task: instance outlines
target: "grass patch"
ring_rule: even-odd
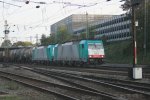
[[[17,83],[13,81],[9,81],[5,86],[5,88],[9,89],[10,90],[18,90],[19,88],[18,84]]]
[[[0,96],[0,100],[21,100],[16,96]]]

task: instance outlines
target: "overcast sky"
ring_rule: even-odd
[[[4,28],[4,21],[7,20],[10,28],[10,32],[9,37],[12,42],[21,41],[19,40],[26,41],[30,41],[35,42],[36,33],[37,35],[38,33],[38,38],[41,38],[41,34],[45,34],[48,36],[50,33],[50,25],[72,14],[76,14],[81,13],[79,14],[84,14],[87,12],[86,11],[90,14],[111,14],[115,15],[122,14],[124,13],[120,7],[122,3],[123,2],[118,2],[121,0],[112,0],[108,2],[105,1],[107,0],[30,0],[29,4],[25,4],[25,1],[27,0],[0,0],[0,15],[1,15],[0,20],[0,43],[3,41],[4,33],[3,34]],[[37,2],[41,2],[46,4],[40,4]],[[8,3],[15,4],[13,5],[5,4]],[[40,8],[36,8],[36,6],[40,6]],[[5,3],[2,3],[1,1],[7,2]]]

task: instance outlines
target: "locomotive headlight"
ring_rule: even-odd
[[[105,57],[103,55],[100,57]]]

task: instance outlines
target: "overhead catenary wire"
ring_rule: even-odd
[[[49,16],[46,20],[53,20],[53,19],[57,19],[57,16],[60,17],[60,15],[57,12],[56,15]],[[70,12],[77,11],[77,9],[80,9],[80,8],[71,9]],[[39,21],[34,22],[32,24],[38,23],[41,22],[42,20],[39,20]],[[63,17],[61,18],[62,19]],[[56,15],[58,15],[56,16]],[[114,3],[115,4],[115,3]],[[112,4],[111,5],[112,5]],[[69,11],[69,10],[68,11]],[[63,15],[64,15],[64,14]],[[54,18],[53,18],[54,17]],[[46,22],[47,23],[47,22]],[[31,23],[30,23],[31,24]]]
[[[21,6],[10,3],[3,1],[0,0],[1,3],[4,3],[10,5],[17,7],[21,7]]]
[[[41,27],[42,24],[47,23],[48,23],[48,21],[40,24],[38,24],[32,27],[32,30],[37,29],[35,28]],[[46,20],[51,20],[58,19],[56,18],[60,16],[57,14],[59,16],[52,16],[55,18],[50,17]],[[80,8],[75,8],[78,9]],[[37,23],[39,23],[38,21]],[[71,9],[71,11],[72,11],[72,10]],[[76,10],[75,9],[75,11],[76,11]],[[27,26],[27,25],[26,24],[26,26]]]
[[[57,14],[59,17],[59,14],[58,13],[62,11],[64,8],[62,9],[60,6],[60,11],[56,11],[56,14],[48,17],[47,20],[53,17],[54,16],[55,18]],[[75,11],[78,9],[81,9],[79,8],[74,8],[76,9],[71,9],[70,12]],[[38,21],[32,23],[38,23],[42,21],[43,20],[40,20]],[[64,13],[63,15],[65,15]],[[69,11],[69,10],[68,9],[68,11]]]
[[[3,21],[3,23],[5,19],[4,10],[4,1],[3,3],[3,9],[2,13]]]
[[[73,5],[76,6],[80,6],[82,5],[72,4],[68,2],[60,2],[58,3],[66,4],[71,4],[72,7]],[[89,5],[85,6],[85,4],[83,6],[85,7],[89,7]],[[102,2],[97,2],[99,3],[94,3],[97,4]],[[41,3],[44,4],[48,4],[46,3]],[[16,1],[18,0],[14,0],[12,1]],[[25,2],[23,1],[22,1],[20,2]],[[54,0],[53,2],[55,2]],[[91,4],[90,6],[92,6]],[[103,0],[103,2],[104,2],[104,1]],[[37,3],[37,2],[36,1],[36,3]],[[69,5],[69,6],[70,6],[71,5]]]
[[[57,14],[59,13],[57,11],[56,14],[54,14],[45,18],[46,17],[42,18],[42,21],[41,18],[39,22],[38,20],[36,23],[31,22],[31,23],[25,25],[25,26],[29,26],[25,28],[27,29],[26,30],[30,29],[31,32],[31,29],[33,30],[37,28],[43,26],[47,26],[48,27],[51,25],[45,25],[43,24],[51,23],[50,19],[51,20],[53,20],[59,18],[61,14]],[[66,4],[68,3],[62,1],[61,5],[64,4],[62,5],[67,5],[65,8],[60,8],[60,12],[62,13],[63,9],[64,11],[66,7],[71,7],[69,8],[74,7],[76,8],[74,9],[70,9],[66,11],[68,12],[65,12],[65,14],[62,15],[65,16],[70,15],[66,13],[72,12],[77,12],[77,9],[82,9],[83,6],[84,10],[86,7],[91,7],[92,3],[88,3],[90,4],[88,5],[84,4],[79,5],[81,4],[77,4],[77,6],[75,3],[71,3],[71,5],[68,5],[70,3]],[[105,1],[101,1],[97,2],[94,2],[93,4],[97,5],[102,3],[103,2],[107,2]],[[43,19],[46,20],[48,20],[43,22]],[[18,24],[19,29],[20,29],[20,25]],[[54,3],[52,4],[56,4],[58,3]],[[49,6],[47,4],[44,5]],[[29,27],[33,27],[31,28],[27,28]],[[63,18],[62,16],[61,20]],[[82,7],[80,6],[82,5]],[[21,27],[23,27],[22,25]]]

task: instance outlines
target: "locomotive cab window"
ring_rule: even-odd
[[[103,48],[102,44],[89,44],[88,47],[88,49],[103,49]]]

